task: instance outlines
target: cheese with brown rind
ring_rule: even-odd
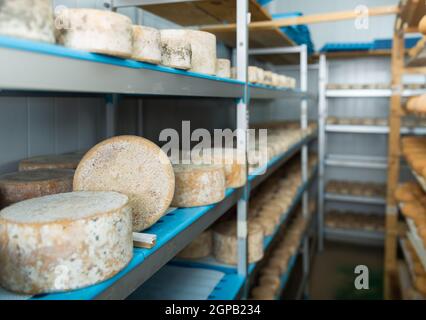
[[[227,264],[236,265],[238,260],[237,247],[238,249],[237,232],[237,224],[235,220],[223,221],[216,225],[213,230],[213,252],[216,259],[221,262]],[[256,223],[248,222],[248,262],[250,263],[258,261],[263,258],[263,244],[264,234],[262,228]]]
[[[20,161],[19,166],[19,171],[26,171],[44,169],[76,169],[84,153],[80,152],[74,152],[76,153],[71,153],[56,155],[49,155],[37,156],[26,159]]]
[[[203,232],[196,238],[176,256],[179,258],[186,259],[198,259],[209,256],[212,252],[213,244],[213,240],[212,231],[209,229]]]
[[[133,49],[133,41],[132,22],[129,17],[111,11],[79,8],[73,9],[66,8],[60,11],[57,15],[56,20],[61,26],[58,30],[57,41],[66,47],[90,52],[116,56],[124,58],[131,58]]]
[[[60,193],[71,192],[74,170],[64,169],[51,169],[53,170],[39,169],[41,170],[24,171],[11,173],[0,176],[0,208],[2,208],[17,202],[33,198]]]
[[[225,195],[225,177],[223,167],[219,165],[175,164],[173,168],[175,176],[175,191],[172,203],[172,207],[191,207],[202,206],[216,203],[224,199]]]
[[[0,211],[0,285],[10,291],[28,294],[37,294],[73,290],[101,282],[113,276],[128,264],[133,255],[132,228],[132,215],[127,196],[113,192],[72,192],[37,198],[20,202]]]
[[[192,64],[192,49],[190,41],[186,37],[185,30],[177,29],[168,29],[160,31],[161,35],[161,51],[162,59],[161,64],[173,68],[187,70],[191,68]]]
[[[150,141],[141,137],[133,136],[118,136],[106,140],[100,143],[87,152],[77,168],[74,178],[73,187],[75,191],[116,191],[127,195],[133,211],[133,231],[140,231],[150,227],[165,214],[171,203],[174,194],[175,180],[172,166],[166,154],[156,145]]]
[[[132,27],[133,33],[133,50],[132,59],[139,61],[157,64],[161,63],[161,40],[160,31],[154,28],[149,27],[145,26],[135,25]]]
[[[0,3],[0,35],[23,38],[25,39],[53,43],[55,42],[55,36],[54,32],[55,28],[54,22],[53,5],[52,0],[2,0]]]

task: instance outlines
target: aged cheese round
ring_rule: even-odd
[[[173,166],[175,177],[175,191],[172,203],[172,206],[177,207],[191,207],[208,205],[221,201],[225,196],[225,179],[223,167],[220,165],[188,164],[177,164]]]
[[[149,27],[145,26],[135,25],[132,27],[133,31],[133,50],[132,59],[136,60],[150,63],[157,64],[161,63],[161,51],[160,44],[161,40],[160,31],[154,28]]]
[[[231,78],[231,61],[227,59],[217,59],[216,62],[216,76],[224,78]]]
[[[72,183],[74,172],[74,170],[64,169],[55,169],[51,170],[41,169],[40,170],[24,171],[11,173],[0,176],[0,206],[1,208],[20,201],[52,194],[63,193],[72,191]]]
[[[422,16],[424,17],[420,20],[418,28],[419,28],[419,31],[425,35],[426,35],[426,16]]]
[[[29,294],[36,294],[71,290],[91,285],[110,278],[123,268],[131,260],[133,247],[132,236],[132,215],[127,196],[113,192],[72,192],[37,198],[20,202],[0,211],[0,285],[8,290]]]
[[[52,0],[4,0],[0,2],[0,34],[3,35],[51,43],[55,42],[54,28],[53,5]]]
[[[248,72],[247,76],[248,78],[248,82],[253,83],[257,83],[258,81],[258,68],[255,66],[248,66],[247,72]]]
[[[57,155],[52,155],[38,156],[30,158],[20,161],[19,166],[19,171],[26,171],[44,169],[76,169],[80,161],[83,156],[83,153],[77,152],[76,153],[72,153]]]
[[[184,259],[197,259],[209,256],[212,252],[213,244],[213,239],[212,232],[209,228],[202,233],[185,248],[176,256]]]
[[[191,156],[192,160],[196,163],[211,164],[222,165],[224,168],[226,180],[226,187],[233,188],[237,188],[245,185],[247,179],[246,176],[246,165],[244,153],[233,148],[204,148],[198,155],[196,152],[192,152]]]
[[[161,51],[162,59],[161,63],[166,66],[175,68],[180,69],[187,70],[191,68],[192,64],[192,49],[191,44],[186,37],[185,30],[166,29],[168,30],[161,30]]]
[[[132,24],[131,19],[126,16],[110,11],[91,9],[67,9],[59,11],[56,19],[60,26],[57,38],[58,43],[70,48],[126,58],[132,57],[133,41]]]
[[[237,247],[238,249],[237,240],[237,224],[235,220],[224,221],[216,225],[213,231],[213,252],[216,259],[223,263],[236,265],[238,260]],[[264,236],[262,228],[258,224],[249,222],[248,225],[248,262],[250,263],[258,261],[263,258],[263,240]]]
[[[259,300],[274,300],[275,298],[275,293],[269,286],[265,286],[259,285],[261,286],[254,287],[251,291],[251,293],[252,299]]]
[[[192,66],[190,71],[195,72],[212,75],[215,75],[216,71],[216,62],[217,58],[216,53],[216,35],[204,31],[192,30],[185,30],[185,36],[189,41],[191,45],[192,53],[192,57],[191,62]]]
[[[118,136],[106,140],[100,143],[87,152],[77,168],[74,178],[73,187],[75,191],[116,191],[127,195],[133,211],[133,231],[143,230],[151,226],[163,216],[170,205],[174,192],[175,180],[172,166],[167,156],[157,145],[146,139],[135,136]]]

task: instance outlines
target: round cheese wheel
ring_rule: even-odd
[[[132,56],[133,45],[132,20],[126,16],[110,11],[91,9],[67,9],[60,10],[57,16],[57,24],[60,24],[57,39],[58,43],[70,48],[125,58],[128,58]]]
[[[217,59],[216,62],[216,76],[224,78],[230,78],[231,76],[231,61],[227,59]]]
[[[160,31],[154,28],[149,27],[145,26],[134,25],[132,28],[133,32],[133,50],[132,59],[136,60],[150,63],[157,64],[161,63],[161,40]]]
[[[55,43],[53,5],[52,0],[4,0],[0,2],[0,34],[3,35],[51,43]]]
[[[20,201],[52,194],[63,193],[72,191],[72,183],[74,172],[74,170],[64,169],[56,169],[50,170],[43,169],[39,170],[25,171],[11,173],[0,176],[0,206],[1,208]]]
[[[75,191],[115,191],[128,195],[130,205],[133,210],[133,231],[143,230],[151,226],[163,216],[169,207],[173,197],[175,184],[175,180],[172,166],[167,156],[157,145],[146,139],[135,136],[118,136],[106,140],[100,143],[87,152],[77,168],[74,178],[73,187]]]
[[[187,70],[191,68],[192,64],[192,49],[191,44],[186,37],[185,30],[179,30],[170,29],[166,30],[161,30],[161,49],[162,59],[161,63],[166,66],[175,68],[180,69]]]
[[[235,220],[224,221],[216,225],[213,231],[213,252],[216,259],[223,263],[228,264],[236,265],[238,260],[237,247],[238,249],[237,238],[237,224]],[[258,261],[263,258],[263,240],[264,236],[262,228],[258,224],[248,222],[248,262],[250,263]]]
[[[72,192],[37,198],[20,202],[0,211],[0,286],[12,291],[29,294],[36,294],[71,290],[91,285],[110,278],[126,266],[132,257],[133,246],[132,231],[132,215],[127,196],[113,192]]]
[[[30,158],[20,161],[19,166],[19,171],[26,171],[44,169],[76,169],[83,155],[80,151],[75,153],[71,153],[58,155],[50,155],[38,156]]]
[[[209,256],[212,252],[213,244],[213,239],[212,232],[209,228],[202,233],[185,248],[176,256],[183,259],[197,259]]]
[[[251,290],[251,295],[253,299],[258,300],[274,300],[275,298],[275,292],[268,286],[257,286]]]
[[[204,148],[201,153],[191,152],[191,158],[194,163],[212,164],[219,165],[223,166],[225,174],[226,182],[226,187],[232,188],[236,188],[244,186],[247,180],[246,176],[246,165],[244,153],[233,148]]]
[[[224,199],[225,195],[225,179],[223,167],[219,165],[177,164],[173,166],[175,177],[175,191],[171,206],[178,207],[189,207],[202,206],[216,203]]]
[[[258,73],[258,68],[255,66],[248,66],[248,82],[253,83],[257,83],[258,81],[258,77],[257,79]]]
[[[419,31],[425,35],[426,35],[426,15],[420,20],[419,24],[418,29],[419,27]]]
[[[217,58],[216,53],[216,35],[204,31],[192,30],[185,30],[185,36],[189,41],[191,45],[192,55],[191,62],[192,66],[190,71],[195,72],[212,75],[215,75],[216,71],[216,62]]]
[[[262,275],[259,279],[259,284],[262,286],[269,286],[274,289],[274,291],[278,290],[278,289],[280,285],[280,279],[278,276],[266,275]]]

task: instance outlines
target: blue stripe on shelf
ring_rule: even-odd
[[[72,49],[58,45],[21,39],[4,36],[0,36],[0,48],[5,48],[25,51],[67,58],[87,61],[95,63],[107,64],[122,67],[137,69],[143,69],[161,72],[206,79],[242,85],[245,83],[234,79],[223,78],[192,72],[175,69],[173,68],[145,63],[129,59],[124,59]]]
[[[241,289],[245,281],[245,277],[235,274],[225,274],[225,276],[221,279],[219,283],[211,293],[208,298],[208,300],[234,300],[237,296]]]

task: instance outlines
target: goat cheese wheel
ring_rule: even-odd
[[[53,5],[52,0],[4,0],[0,2],[0,34],[3,35],[51,43],[55,43]]]
[[[37,156],[20,161],[19,166],[19,171],[26,171],[44,169],[76,169],[80,161],[84,154],[79,152],[75,152],[77,153],[72,153],[56,155],[51,155]]]
[[[69,9],[67,8],[60,11],[57,15],[57,21],[60,25],[58,31],[57,39],[58,43],[70,48],[125,58],[131,57],[133,49],[133,36],[131,19],[126,16],[110,11],[91,9]]]
[[[94,284],[110,278],[126,266],[132,257],[133,246],[132,237],[132,215],[127,196],[113,192],[72,192],[37,198],[20,202],[0,211],[0,285],[8,290],[28,294],[37,294],[73,290]]]
[[[196,163],[211,164],[219,165],[223,166],[225,174],[226,182],[226,187],[233,188],[237,188],[245,185],[247,179],[246,176],[246,165],[244,152],[238,150],[233,148],[205,148],[200,150],[198,154],[196,152],[192,152],[191,156],[193,161]]]
[[[418,29],[419,27],[419,31],[425,35],[426,35],[426,15],[420,20],[419,24]]]
[[[177,164],[173,166],[175,177],[175,191],[172,203],[172,206],[177,207],[191,207],[202,206],[216,203],[224,199],[225,195],[225,177],[223,167],[219,165],[189,164]]]
[[[118,136],[106,140],[100,143],[87,152],[77,168],[74,178],[73,187],[75,191],[114,191],[126,194],[129,198],[129,203],[133,211],[133,231],[140,231],[150,227],[163,216],[169,207],[173,197],[175,184],[175,180],[172,166],[166,154],[156,145],[150,141],[141,137],[133,136]]]
[[[192,30],[185,30],[185,36],[189,41],[191,45],[192,55],[191,63],[192,65],[190,71],[195,72],[211,75],[215,75],[216,71],[216,62],[217,58],[216,47],[216,35],[204,31]]]
[[[133,50],[132,59],[136,60],[150,63],[157,64],[161,63],[161,40],[160,31],[154,28],[143,26],[135,25],[132,27],[133,31]]]
[[[25,171],[11,173],[0,176],[0,208],[10,205],[17,202],[33,198],[60,193],[71,192],[74,170],[64,169],[56,169],[50,170],[43,169],[39,170]]]
[[[216,225],[213,230],[213,252],[216,259],[221,262],[227,264],[236,265],[238,260],[237,228],[237,224],[235,220],[224,221]],[[263,230],[258,224],[250,222],[248,224],[248,262],[250,263],[258,261],[263,258],[263,241],[264,237]]]
[[[161,64],[173,68],[187,70],[191,68],[192,64],[192,49],[191,44],[186,37],[185,30],[180,30],[169,29],[160,31],[161,37],[161,53],[162,57]]]
[[[176,256],[183,259],[197,259],[209,256],[212,253],[213,241],[212,231],[209,229],[203,232],[194,240]]]
[[[231,78],[231,61],[227,59],[217,59],[216,62],[216,76],[224,78]]]

